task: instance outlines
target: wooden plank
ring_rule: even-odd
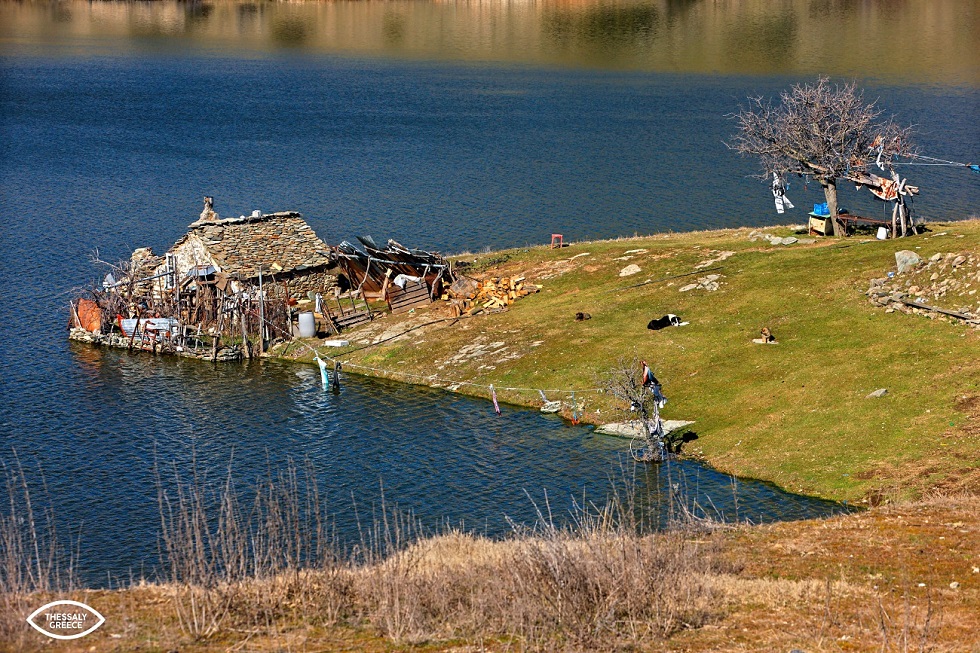
[[[405,312],[416,306],[426,305],[432,302],[427,285],[421,282],[415,284],[407,285],[404,290],[396,287],[388,293],[389,306],[393,314]]]
[[[365,312],[352,314],[333,320],[338,330],[356,325],[365,322],[370,321],[371,317],[369,313]]]
[[[902,299],[901,303],[911,307],[927,310],[954,317],[964,320],[972,320],[973,316],[966,314],[932,306],[912,300]]]
[[[416,303],[421,299],[428,300],[429,298],[428,293],[422,288],[421,290],[403,293],[401,293],[392,297],[389,303],[393,306],[408,303]]]

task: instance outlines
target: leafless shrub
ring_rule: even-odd
[[[331,547],[331,533],[324,518],[315,477],[307,464],[301,472],[291,461],[286,470],[257,481],[251,502],[243,502],[229,475],[223,485],[216,490],[195,470],[186,482],[175,469],[173,495],[164,488],[158,474],[158,493],[161,522],[161,549],[166,581],[173,592],[174,606],[182,631],[196,638],[208,638],[221,630],[227,622],[262,625],[315,605],[327,620],[339,618],[350,595],[345,569]],[[319,572],[313,576],[308,573],[312,568]]]
[[[640,377],[640,370],[645,369],[646,363],[636,358],[628,359],[621,357],[613,367],[597,379],[597,384],[608,393],[621,400],[621,420],[639,423],[641,434],[634,437],[634,441],[640,440],[646,447],[645,451],[637,452],[631,443],[631,452],[636,460],[647,462],[660,462],[668,457],[668,441],[663,431],[659,413],[659,409],[666,401],[660,390],[660,383],[654,378],[652,385],[645,385]]]

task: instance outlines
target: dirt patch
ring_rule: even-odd
[[[971,396],[959,396],[954,402],[954,407],[956,410],[970,414],[974,418],[980,417],[980,395],[973,395]]]

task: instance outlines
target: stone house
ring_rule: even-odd
[[[264,283],[288,288],[289,296],[305,299],[309,291],[327,294],[337,283],[337,276],[330,269],[329,248],[297,212],[288,211],[265,214],[255,211],[252,215],[235,218],[220,218],[207,203],[200,219],[189,225],[189,231],[173,245],[162,259],[156,259],[157,293],[172,292],[174,281],[180,279],[183,286],[190,280],[213,280],[228,295],[250,286],[258,287],[260,265]]]

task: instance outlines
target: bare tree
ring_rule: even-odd
[[[667,455],[667,445],[659,410],[667,400],[661,394],[659,381],[645,385],[637,373],[642,367],[642,361],[635,359],[621,359],[598,381],[605,391],[623,401],[625,405],[623,412],[626,421],[639,423],[640,434],[633,439],[641,439],[646,448],[641,452],[632,452],[635,459],[645,462],[662,461]]]
[[[895,157],[913,154],[912,127],[900,127],[892,119],[880,120],[882,113],[873,102],[866,102],[854,84],[832,85],[827,77],[820,77],[815,84],[800,84],[781,94],[779,105],[761,97],[749,98],[749,106],[741,108],[732,118],[737,122],[738,130],[727,147],[743,154],[758,157],[763,169],[762,178],[769,180],[775,175],[795,174],[811,176],[822,186],[832,220],[834,235],[839,237],[843,231],[838,222],[837,180],[866,170],[868,160],[880,166],[889,166]]]

